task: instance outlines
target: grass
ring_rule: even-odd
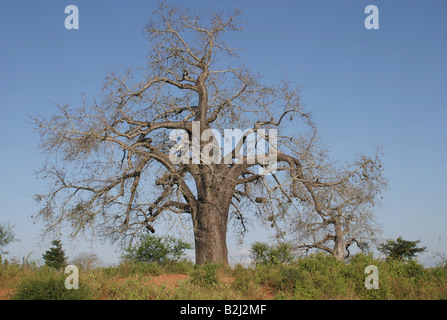
[[[51,299],[96,299],[121,300],[160,299],[164,300],[189,299],[249,299],[352,299],[356,300],[387,299],[436,300],[447,299],[447,267],[425,268],[416,262],[387,261],[374,258],[370,255],[359,254],[345,262],[341,262],[327,255],[317,254],[285,264],[273,265],[260,265],[248,267],[237,265],[231,268],[217,264],[207,264],[203,266],[195,266],[189,262],[176,262],[164,265],[153,263],[123,263],[117,266],[96,269],[89,271],[79,271],[79,290],[67,290],[64,285],[64,280],[67,275],[47,268],[25,265],[0,265],[0,289],[13,289],[10,298],[19,300],[32,299],[46,300]],[[364,284],[366,275],[365,270],[366,265],[376,265],[379,271],[379,289],[366,289]],[[152,280],[164,274],[184,274],[182,280],[175,283],[156,283]]]

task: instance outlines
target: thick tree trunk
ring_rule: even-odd
[[[340,218],[338,217],[335,222],[334,227],[335,225],[335,233],[334,246],[333,255],[339,260],[344,261],[345,256],[344,251],[345,246],[344,237],[344,233],[341,226]]]
[[[333,253],[334,257],[338,259],[339,260],[344,261],[345,254],[344,253],[344,244],[343,239],[339,239],[339,238],[337,235],[335,238],[334,250]]]
[[[195,250],[196,258],[196,264],[201,265],[210,262],[228,264],[228,254],[226,242],[226,238],[228,217],[228,213],[229,205],[220,205],[218,200],[214,202],[206,202],[198,204],[196,218],[194,224]]]

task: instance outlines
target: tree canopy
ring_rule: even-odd
[[[379,245],[378,248],[379,251],[387,255],[387,258],[395,259],[405,261],[409,261],[413,259],[418,254],[426,251],[426,247],[418,247],[420,240],[413,241],[405,240],[399,236],[396,240],[388,239],[386,242]]]

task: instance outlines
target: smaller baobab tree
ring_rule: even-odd
[[[380,195],[388,185],[383,175],[383,168],[378,154],[373,158],[361,155],[357,161],[343,166],[328,162],[327,150],[321,149],[317,152],[308,152],[306,157],[308,168],[312,167],[316,179],[313,184],[304,184],[301,192],[297,193],[300,204],[291,206],[287,228],[290,233],[297,248],[307,252],[312,249],[321,250],[329,253],[338,259],[343,260],[350,255],[349,247],[354,244],[363,251],[369,248],[371,244],[377,242],[381,227],[375,221],[373,209],[380,204]]]

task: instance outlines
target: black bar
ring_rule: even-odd
[[[405,301],[361,300],[357,301],[349,300],[318,300],[300,301],[284,300],[280,301],[264,300],[232,300],[228,301],[214,300],[163,300],[131,301],[117,301],[110,300],[106,301],[0,301],[0,309],[2,313],[9,311],[16,316],[30,315],[35,316],[40,314],[57,318],[68,316],[74,316],[78,319],[84,317],[91,319],[103,319],[107,317],[120,318],[124,320],[136,316],[140,319],[159,319],[163,320],[180,319],[263,319],[309,319],[313,317],[319,318],[326,316],[354,316],[359,319],[370,317],[389,316],[394,313],[401,319],[405,316],[412,316],[419,311],[423,311],[425,318],[431,314],[435,315],[445,310],[447,306],[446,301]]]

